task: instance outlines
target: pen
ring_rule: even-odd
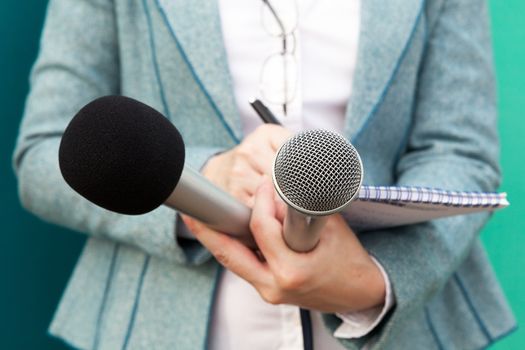
[[[275,116],[260,100],[256,99],[253,99],[249,101],[249,102],[252,107],[264,123],[271,124],[282,125],[279,121]]]

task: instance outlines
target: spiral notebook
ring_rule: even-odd
[[[343,211],[343,215],[347,218],[354,229],[361,231],[412,224],[449,216],[460,215],[485,211],[494,211],[508,206],[507,193],[490,193],[470,192],[448,191],[439,189],[418,187],[374,186],[362,186],[357,199],[355,200]]]

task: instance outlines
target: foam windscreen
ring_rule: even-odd
[[[62,138],[59,150],[59,159],[60,169],[65,180],[73,189],[90,201],[106,209],[123,214],[136,215],[146,213],[160,206],[172,193],[180,178],[184,167],[185,151],[183,140],[177,129],[158,111],[136,100],[121,96],[105,96],[92,101],[80,110],[67,127]]]

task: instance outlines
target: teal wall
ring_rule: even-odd
[[[44,15],[46,0],[1,0],[0,6],[0,103],[2,114],[0,118],[0,222],[4,223],[0,231],[0,267],[1,271],[0,300],[0,349],[66,349],[64,345],[46,335],[47,326],[84,241],[82,236],[43,222],[20,209],[16,193],[16,183],[11,169],[10,158],[23,108],[23,101],[28,89],[27,79],[29,70],[37,51],[39,35]],[[511,207],[496,214],[482,235],[484,241],[504,289],[521,324],[525,324],[525,232],[525,178],[522,174],[525,168],[525,144],[522,140],[525,129],[525,2],[521,0],[493,0],[491,5],[499,90],[500,127],[503,146],[502,160],[505,177],[502,190],[509,192]],[[525,348],[525,330],[520,329],[492,348],[497,350],[510,349],[520,350]]]
[[[500,118],[499,125],[502,142],[502,163],[504,179],[501,190],[509,193],[510,207],[496,214],[484,231],[482,237],[506,294],[518,319],[520,326],[516,332],[493,347],[496,350],[510,349],[515,350],[525,349],[525,183],[525,36],[525,0],[495,0],[491,2],[492,27],[498,83],[499,101],[498,106]]]
[[[68,349],[61,342],[47,335],[47,327],[82,246],[84,241],[82,236],[43,222],[22,210],[18,201],[15,180],[11,166],[11,155],[22,113],[24,100],[28,90],[28,73],[37,53],[39,37],[47,1],[37,0],[0,0],[0,177],[0,265],[0,349],[13,350],[38,349],[42,350],[59,349]]]

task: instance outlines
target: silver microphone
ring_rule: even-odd
[[[297,134],[284,143],[278,151],[274,161],[273,172],[273,180],[276,191],[287,205],[288,209],[284,224],[284,240],[291,249],[300,252],[306,252],[311,250],[318,244],[320,233],[328,215],[341,211],[357,197],[363,181],[363,167],[361,159],[357,151],[352,144],[339,134],[324,130],[312,130]]]
[[[246,206],[218,187],[213,184],[198,172],[187,166],[185,166],[178,183],[169,197],[165,200],[164,205],[174,209],[201,221],[211,228],[215,229],[234,237],[242,242],[247,246],[254,249],[257,247],[253,237],[250,232],[249,225],[251,210]]]

